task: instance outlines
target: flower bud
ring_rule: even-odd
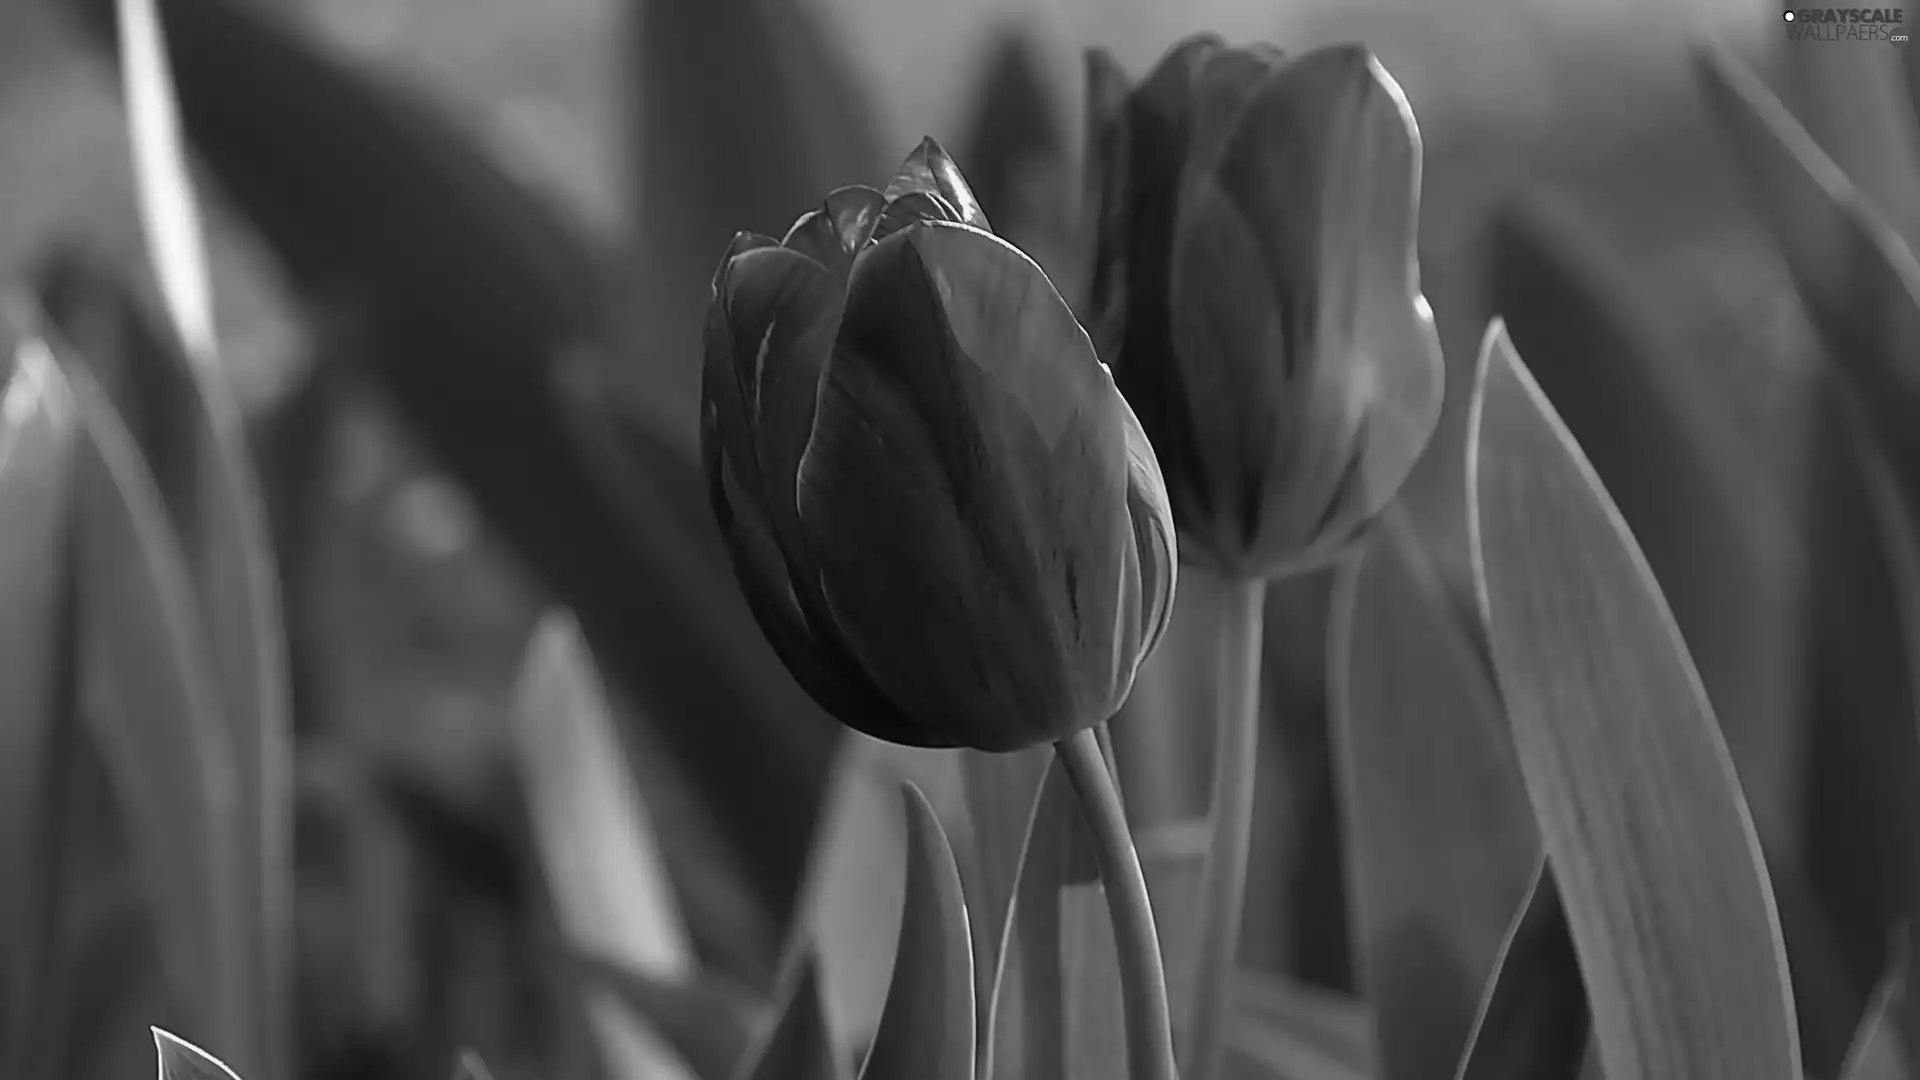
[[[1394,497],[1433,433],[1443,400],[1443,366],[1431,313],[1419,290],[1415,249],[1421,152],[1418,132],[1403,93],[1369,52],[1357,45],[1322,48],[1289,61],[1269,46],[1230,48],[1213,36],[1180,42],[1137,87],[1102,52],[1089,53],[1089,192],[1095,235],[1088,318],[1095,340],[1161,456],[1184,555],[1235,578],[1261,578],[1325,560]]]
[[[1166,627],[1175,581],[1175,532],[1154,450],[1070,310],[1034,262],[992,233],[959,172],[932,139],[924,142],[884,193],[860,186],[837,190],[779,240],[742,234],[716,273],[706,332],[702,443],[713,503],[743,589],[769,640],[801,685],[829,712],[861,732],[900,744],[1010,751],[1058,739],[1110,717],[1129,693],[1135,672]]]

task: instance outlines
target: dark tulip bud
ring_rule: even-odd
[[[1101,352],[1160,453],[1185,556],[1238,579],[1268,577],[1323,560],[1349,540],[1395,496],[1431,437],[1440,413],[1445,375],[1431,313],[1420,291],[1415,251],[1421,148],[1412,113],[1399,87],[1366,49],[1351,44],[1320,49],[1290,60],[1270,46],[1230,47],[1214,36],[1182,41],[1135,87],[1105,52],[1089,53],[1089,198],[1095,238],[1087,317]]]
[[[1153,448],[1067,305],[1033,261],[993,234],[959,171],[935,142],[924,141],[885,192],[855,186],[834,192],[779,240],[742,234],[717,271],[706,330],[702,446],[716,514],[750,606],[785,665],[821,705],[855,730],[899,744],[1009,751],[1059,739],[1110,717],[1129,694],[1136,670],[1161,636],[1170,614],[1177,560],[1171,512]]]

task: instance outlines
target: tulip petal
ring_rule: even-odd
[[[843,281],[850,271],[853,258],[872,239],[885,205],[885,197],[872,188],[855,185],[838,189],[828,194],[821,208],[802,216],[783,241],[783,245],[806,254],[827,268]]]
[[[1223,193],[1249,222],[1278,289],[1274,303],[1299,323],[1292,330],[1294,390],[1308,423],[1360,426],[1316,437],[1316,480],[1299,498],[1318,502],[1324,543],[1375,513],[1397,492],[1431,436],[1440,414],[1443,370],[1431,312],[1420,292],[1415,250],[1421,161],[1420,138],[1404,93],[1368,51],[1360,46],[1335,46],[1301,56],[1267,81],[1224,150],[1215,173]],[[1269,506],[1269,519],[1308,513],[1308,502]],[[1348,458],[1333,463],[1323,459],[1343,433],[1351,438]]]
[[[875,231],[875,240],[883,239],[914,225],[929,222],[960,223],[960,213],[936,192],[910,191],[891,201],[887,206]]]
[[[965,226],[927,224],[881,242],[864,253],[851,278],[841,337],[823,383],[819,410],[799,481],[801,516],[815,549],[835,627],[878,685],[911,716],[958,733],[979,749],[1009,750],[1052,740],[1107,717],[1127,691],[1140,652],[1139,569],[1129,517],[1125,422],[1110,382],[1080,327],[1038,267],[1004,241]]]
[[[943,203],[955,210],[955,216],[946,219],[969,225],[986,232],[993,230],[958,167],[936,140],[926,136],[905,161],[885,192],[887,200],[897,200],[912,192],[921,192],[938,196]]]
[[[711,379],[723,365],[730,370],[744,414],[745,430],[729,427],[726,410],[721,410],[721,438],[731,453],[753,455],[764,502],[783,550],[792,558],[806,550],[794,506],[793,482],[812,421],[818,382],[838,324],[841,286],[827,269],[799,251],[778,247],[756,247],[730,259],[724,290],[715,295],[728,333],[721,339],[710,321],[708,372]],[[726,357],[714,355],[718,348],[726,349]]]
[[[1160,641],[1170,621],[1175,595],[1178,559],[1175,524],[1165,483],[1154,450],[1136,416],[1116,388],[1113,394],[1124,419],[1129,475],[1128,504],[1140,566],[1142,638],[1139,659],[1142,663]]]

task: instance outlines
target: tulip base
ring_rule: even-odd
[[[1117,948],[1128,1047],[1129,1075],[1133,1080],[1177,1080],[1165,971],[1145,879],[1120,800],[1118,790],[1097,733],[1089,728],[1056,743],[1056,753],[1081,802],[1092,836],[1094,854],[1109,907]]]

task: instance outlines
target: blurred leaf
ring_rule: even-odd
[[[1242,970],[1235,987],[1236,1018],[1229,1027],[1230,1049],[1227,1077],[1251,1080],[1375,1080],[1379,1077],[1373,1020],[1363,1002],[1317,988],[1292,984],[1281,976]]]
[[[691,436],[696,418],[701,335],[713,271],[735,233],[743,229],[781,237],[797,216],[817,208],[828,191],[847,184],[884,182],[899,159],[880,145],[871,89],[856,81],[860,67],[838,49],[829,13],[804,0],[626,0],[633,52],[626,62],[632,122],[635,250],[643,256],[635,313],[645,318],[647,338],[659,352],[644,385],[675,410],[675,421]]]
[[[599,254],[433,111],[308,45],[262,6],[236,0],[159,0],[187,137],[238,209],[263,235],[308,300],[348,300],[363,313],[365,361],[442,462],[473,494],[482,511],[579,619],[612,679],[663,723],[658,734],[724,828],[727,850],[710,853],[755,887],[771,927],[785,924],[837,729],[786,676],[740,599],[713,525],[691,437],[693,403],[628,394],[601,405],[635,410],[617,447],[582,439],[575,408],[557,385],[566,363],[609,366],[613,382],[632,368],[637,340],[659,349],[658,336],[623,338],[620,320],[629,307]],[[108,0],[89,0],[79,7],[104,40],[112,30]]]
[[[127,429],[104,392],[80,363],[61,364],[86,437],[77,460],[78,616],[81,639],[80,711],[108,771],[150,903],[154,906],[172,999],[221,1044],[249,1054],[263,1029],[258,1011],[263,1003],[250,995],[260,946],[244,906],[254,894],[246,881],[235,760],[184,558],[170,533],[160,495]]]
[[[804,946],[790,960],[786,975],[778,989],[765,1033],[757,1045],[746,1048],[740,1064],[731,1075],[741,1080],[842,1080],[851,1074],[830,1032],[824,1012],[816,966],[811,949]],[[702,1074],[704,1080],[730,1074]]]
[[[1920,119],[1907,85],[1903,55],[1910,50],[1889,47],[1857,49],[1789,47],[1785,53],[1798,110],[1808,133],[1859,189],[1865,198],[1911,244],[1920,240]]]
[[[59,784],[74,722],[71,698],[73,673],[71,527],[76,424],[66,385],[42,342],[27,340],[8,350],[8,377],[0,388],[0,520],[9,523],[0,544],[0,873],[0,1045],[0,1074],[28,1076],[41,1030],[42,997],[48,990],[49,941],[58,900]]]
[[[198,1047],[158,1028],[152,1028],[152,1034],[158,1057],[159,1080],[241,1080],[227,1066]]]
[[[627,964],[589,955],[581,958],[585,976],[612,989],[628,1006],[647,1020],[701,1080],[727,1080],[734,1075],[749,1048],[755,1025],[757,1004],[745,991],[712,977],[696,976],[688,980],[670,980]],[[819,1013],[816,987],[810,1008]],[[824,1025],[824,1019],[816,1015],[815,1022]]]
[[[573,948],[622,962],[657,978],[682,979],[692,974],[695,961],[655,836],[577,624],[567,614],[548,614],[535,629],[517,692],[511,732],[548,886],[561,927]],[[628,1018],[595,1020],[605,1049],[621,1076],[672,1075],[675,1064],[654,1047],[652,1033],[636,1034],[632,1016],[589,1005],[590,1015]]]
[[[1401,510],[1388,510],[1367,548],[1340,568],[1330,638],[1328,681],[1352,893],[1352,932],[1379,1033],[1385,1079],[1412,1080],[1435,1075],[1436,1063],[1457,1061],[1468,1044],[1474,997],[1496,969],[1507,916],[1526,894],[1528,872],[1537,859],[1538,837],[1514,757],[1503,708],[1483,648],[1464,623]]]
[[[1886,968],[1870,1000],[1838,1075],[1839,1080],[1899,1080],[1911,1076],[1894,1030],[1887,1022],[1888,1014],[1907,993],[1911,955],[1910,929],[1903,923],[1891,936],[1887,949]]]
[[[1000,952],[1019,876],[1031,811],[1053,756],[1049,747],[1039,747],[1012,754],[990,754],[966,749],[958,750],[972,835],[973,857],[980,886],[969,895],[978,1001],[990,1001]],[[980,1053],[985,1053],[985,1040],[993,1025],[980,1024]]]
[[[1576,1080],[1587,1057],[1591,1032],[1591,1019],[1576,952],[1553,875],[1544,858],[1538,863],[1532,883],[1517,910],[1484,995],[1456,1080]]]
[[[1903,487],[1910,493],[1920,492],[1920,428],[1910,421],[1920,410],[1920,261],[1751,70],[1721,49],[1701,53],[1697,66],[1707,98],[1735,150],[1756,205],[1780,245],[1793,280],[1836,363],[1860,393],[1878,435],[1893,451]]]
[[[988,1080],[1083,1080],[1127,1076],[1123,1005],[1118,986],[1118,962],[1115,939],[1083,810],[1065,770],[1054,756],[1032,802],[1022,856],[988,1007],[987,1059],[980,1073]]]
[[[859,1074],[862,1080],[974,1080],[976,1015],[969,924],[957,865],[933,807],[916,785],[901,783],[908,829],[906,886],[891,984],[872,1046]]]
[[[263,1077],[281,1076],[292,1067],[293,813],[291,782],[293,752],[288,646],[265,506],[250,460],[237,402],[226,380],[215,335],[211,274],[200,215],[181,142],[179,111],[155,0],[117,0],[118,41],[137,190],[150,261],[181,353],[160,347],[158,335],[129,332],[152,343],[125,363],[153,368],[152,381],[175,378],[184,385],[156,398],[179,405],[179,412],[134,432],[151,461],[158,459],[153,443],[163,443],[190,472],[185,476],[156,472],[196,580],[211,655],[232,734],[239,794],[245,879],[252,892],[242,903],[255,942],[258,1057],[234,1057],[241,1069]],[[133,415],[123,395],[114,395],[124,415]],[[140,321],[130,301],[125,307],[130,322]]]
[[[1799,1080],[1799,1046],[1779,921],[1751,819],[1703,687],[1645,559],[1585,458],[1495,321],[1486,335],[1474,405],[1470,495],[1478,592],[1521,763],[1587,983],[1602,1061],[1617,1076]]]
[[[218,368],[189,359],[171,337],[153,326],[134,289],[105,255],[77,246],[58,246],[42,264],[38,282],[50,318],[70,341],[120,412],[152,472],[189,567],[236,756],[247,881],[254,894],[245,902],[260,963],[253,992],[270,1027],[261,1033],[263,1052],[271,1055],[247,1071],[276,1075],[291,1018],[291,773],[292,745],[287,644],[280,606],[280,587],[257,478],[253,472],[237,405]]]
[[[461,1051],[453,1075],[453,1080],[493,1080],[491,1072],[480,1055],[471,1049]]]

